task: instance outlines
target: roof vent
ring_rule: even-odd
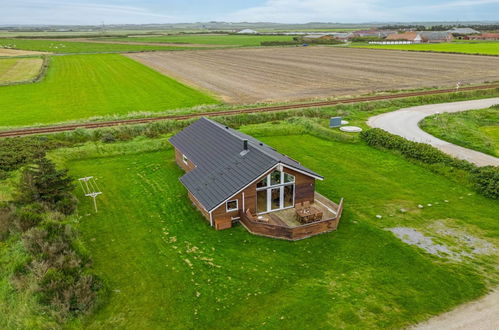
[[[243,156],[249,152],[248,145],[248,141],[249,140],[245,139],[243,141],[243,149],[240,153],[241,156]]]

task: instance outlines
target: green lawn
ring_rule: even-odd
[[[319,192],[336,201],[341,197],[345,197],[345,209],[338,231],[295,242],[289,242],[249,235],[242,226],[218,232],[211,228],[188,200],[186,191],[178,180],[183,172],[175,165],[173,150],[78,160],[67,164],[75,177],[95,175],[104,194],[98,198],[100,212],[93,214],[91,201],[79,193],[81,237],[93,258],[95,271],[107,281],[111,293],[107,304],[95,314],[80,321],[72,326],[91,329],[116,328],[143,329],[168,328],[314,328],[400,328],[484,294],[487,280],[479,273],[487,271],[489,279],[497,280],[497,259],[492,256],[481,256],[460,262],[452,262],[431,256],[420,249],[403,243],[385,229],[397,226],[412,227],[439,239],[433,227],[438,222],[497,243],[499,228],[496,220],[499,209],[497,203],[474,194],[467,189],[399,157],[363,145],[332,142],[305,135],[267,137],[261,139],[325,176],[326,180],[316,185]],[[417,204],[433,203],[433,207],[418,209]]]
[[[8,39],[0,38],[0,48],[9,48],[34,51],[42,51],[60,54],[75,53],[94,53],[117,52],[147,51],[158,50],[181,50],[186,48],[180,47],[144,45],[111,44],[97,43],[91,43],[68,41],[60,41],[37,39]]]
[[[147,67],[133,60],[118,54],[107,54],[105,55],[86,55],[54,56],[45,78],[41,81],[35,84],[0,87],[0,126],[25,126],[38,123],[50,123],[81,119],[90,117],[144,111],[157,111],[217,103],[212,97],[186,86]]]
[[[457,113],[445,113],[428,117],[420,123],[421,128],[434,136],[461,146],[477,150],[494,156],[499,157],[499,107],[493,107],[488,109],[477,110]]]
[[[456,42],[452,43],[423,44],[395,45],[358,45],[358,47],[370,48],[387,49],[407,50],[416,51],[426,51],[443,52],[490,55],[499,55],[499,42],[463,42],[461,43]]]
[[[20,82],[31,80],[37,77],[40,72],[43,62],[43,58],[2,58],[0,61],[0,85],[5,84]]]
[[[152,42],[165,43],[188,44],[226,45],[237,46],[260,46],[262,41],[293,41],[293,36],[272,36],[250,35],[174,35],[170,36],[137,37],[119,38],[104,38],[100,40],[103,40],[138,42]]]

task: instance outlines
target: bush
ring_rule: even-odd
[[[102,135],[101,140],[104,143],[112,143],[116,142],[116,137],[112,134],[108,132]]]
[[[37,225],[43,221],[43,215],[45,211],[43,205],[37,203],[33,203],[21,207],[16,210],[14,214],[14,220],[13,222],[17,230],[21,232],[24,232]]]
[[[478,168],[472,171],[472,176],[475,186],[476,190],[485,196],[495,199],[499,199],[499,167],[489,166]]]
[[[5,240],[8,236],[13,226],[14,217],[13,214],[13,210],[11,206],[0,206],[0,241],[1,241]]]
[[[67,195],[55,203],[54,208],[55,211],[62,213],[62,214],[67,215],[73,214],[76,210],[77,205],[78,201],[76,197],[75,196],[71,194],[67,194]]]
[[[298,45],[301,43],[297,41],[263,41],[262,43],[261,41],[261,46],[279,46],[294,45]]]
[[[435,164],[442,163],[461,169],[470,170],[474,169],[474,165],[466,161],[454,158],[427,144],[410,141],[404,138],[387,132],[379,128],[375,128],[364,131],[360,134],[362,140],[363,140],[369,145],[375,147],[396,150],[400,151],[404,156],[421,161],[428,164]]]

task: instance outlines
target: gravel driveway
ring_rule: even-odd
[[[429,144],[446,153],[457,158],[466,160],[480,166],[486,166],[488,165],[499,166],[499,158],[494,157],[480,152],[455,145],[437,138],[425,132],[419,128],[418,123],[426,117],[435,114],[447,112],[456,112],[487,108],[499,104],[499,98],[485,99],[419,106],[401,109],[369,118],[368,123],[369,126],[382,129],[389,132],[403,137],[409,140]]]

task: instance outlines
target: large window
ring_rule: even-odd
[[[292,175],[278,170],[274,170],[257,183],[257,213],[264,213],[291,207],[295,206],[294,205],[295,185],[294,187],[295,177]]]

